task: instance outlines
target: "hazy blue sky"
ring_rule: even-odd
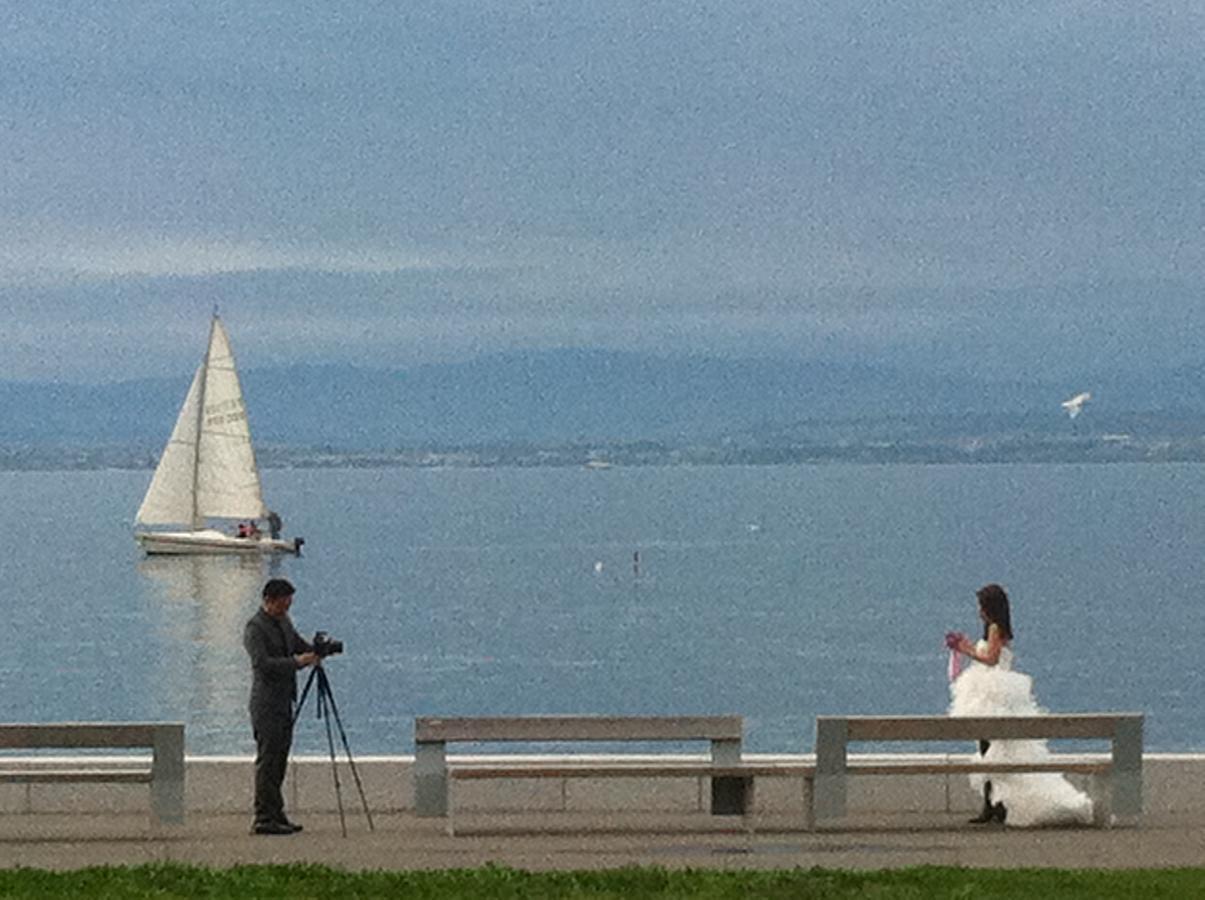
[[[121,379],[190,371],[200,354],[209,308],[219,302],[245,367],[299,358],[394,366],[513,348],[566,345],[856,359],[981,374],[1205,361],[1199,337],[1205,327],[1205,6],[1197,0],[998,2],[651,2],[647,0],[157,3],[3,3],[0,18],[0,378]]]

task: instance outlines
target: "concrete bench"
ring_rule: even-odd
[[[448,833],[453,833],[450,783],[459,780],[502,779],[658,777],[711,778],[711,812],[716,815],[742,815],[745,811],[745,780],[739,771],[743,725],[740,716],[691,717],[522,716],[502,717],[417,718],[415,722],[416,760],[414,770],[415,806],[418,816],[448,818]],[[539,760],[475,761],[463,759],[448,762],[446,744],[507,742],[542,743],[688,742],[710,741],[710,760],[658,760],[641,757],[632,759],[587,757],[555,761]]]
[[[816,766],[812,799],[812,819],[818,825],[842,818],[846,813],[847,778],[852,775],[939,774],[1079,773],[1093,776],[1097,823],[1107,823],[1120,818],[1137,818],[1142,812],[1142,745],[1143,715],[1134,713],[1107,713],[1099,714],[1054,714],[1026,717],[870,716],[819,716],[816,723]],[[854,742],[1021,740],[1027,739],[1108,739],[1111,743],[1111,758],[1094,762],[1072,754],[1058,754],[1042,762],[987,762],[972,754],[925,761],[850,761],[847,745]]]
[[[0,724],[0,750],[38,749],[104,749],[148,748],[152,753],[151,765],[90,765],[87,755],[73,759],[71,767],[28,764],[17,765],[14,759],[0,757],[0,782],[24,784],[43,783],[106,783],[150,785],[152,814],[160,823],[181,824],[184,820],[184,725],[180,723],[56,723],[52,724]]]

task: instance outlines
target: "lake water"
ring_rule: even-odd
[[[975,588],[999,580],[1012,593],[1018,667],[1034,676],[1039,701],[1058,711],[1137,710],[1146,712],[1149,750],[1205,749],[1199,650],[1205,633],[1205,469],[1194,465],[827,466],[610,469],[274,470],[264,472],[266,496],[285,517],[285,532],[306,537],[305,555],[273,564],[218,558],[144,558],[131,539],[132,518],[151,472],[0,473],[0,599],[8,626],[0,655],[1,721],[166,719],[186,721],[190,753],[252,753],[246,710],[249,672],[240,634],[266,576],[281,573],[299,586],[292,616],[302,633],[325,629],[348,647],[327,665],[348,737],[356,754],[411,752],[414,715],[531,713],[744,714],[748,748],[768,752],[809,751],[817,713],[941,713],[947,702],[945,630],[976,630]],[[300,752],[325,753],[325,734],[309,703],[295,743]]]

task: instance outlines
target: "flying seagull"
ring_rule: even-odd
[[[1068,413],[1071,419],[1076,418],[1083,409],[1085,403],[1091,399],[1091,394],[1088,392],[1082,392],[1067,400],[1062,402],[1061,405]]]

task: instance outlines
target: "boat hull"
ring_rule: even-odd
[[[300,554],[303,539],[274,539],[264,536],[253,538],[242,538],[229,535],[214,529],[205,529],[196,531],[172,532],[135,532],[135,538],[148,555],[196,555],[219,554],[258,555],[287,553]]]

